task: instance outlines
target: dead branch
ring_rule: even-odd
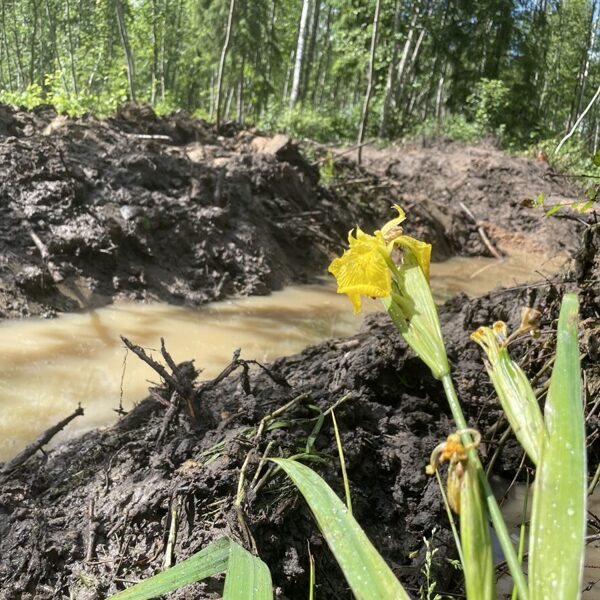
[[[156,439],[156,444],[158,448],[161,445],[165,438],[168,430],[171,424],[179,412],[181,404],[181,396],[176,392],[174,392],[171,401],[170,405],[163,418],[159,434]]]
[[[483,242],[486,247],[495,258],[500,260],[503,258],[499,251],[495,248],[480,223],[471,211],[463,202],[459,202],[459,205],[465,213],[473,222],[476,225],[478,233]]]
[[[0,471],[0,474],[7,474],[23,464],[33,455],[45,445],[59,432],[75,418],[84,414],[83,409],[80,404],[73,413],[52,427],[48,429],[13,459],[5,464]]]
[[[169,384],[173,389],[178,391],[183,396],[185,396],[185,390],[176,378],[169,374],[163,366],[146,353],[144,349],[128,340],[125,336],[120,336],[125,346],[161,376],[165,382]]]
[[[29,225],[29,235],[40,253],[42,259],[52,279],[55,284],[61,283],[64,279],[59,269],[52,260],[46,245],[41,240]]]

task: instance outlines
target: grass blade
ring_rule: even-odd
[[[322,478],[308,467],[295,461],[287,459],[271,459],[284,470],[301,492],[308,504],[326,540],[345,576],[357,600],[411,600],[389,567],[369,540],[360,526],[341,501]]]
[[[223,600],[272,600],[272,585],[270,571],[264,562],[233,541],[230,541],[230,552],[224,589]]]
[[[586,512],[586,455],[584,422],[580,378],[580,364],[577,325],[578,319],[578,301],[576,295],[568,294],[563,298],[558,327],[556,358],[545,409],[545,421],[548,434],[544,444],[534,486],[529,562],[530,566],[529,580],[531,600],[539,600],[547,598],[579,598],[585,546]]]
[[[267,567],[259,558],[255,557],[227,537],[222,537],[189,558],[171,568],[110,597],[109,600],[148,600],[217,574],[227,570],[224,600],[272,600],[272,590],[270,573]],[[248,590],[253,590],[250,595]]]

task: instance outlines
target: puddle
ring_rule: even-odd
[[[582,600],[600,600],[600,539],[594,539],[587,544],[584,564]],[[502,507],[502,512],[514,543],[518,544],[523,509],[527,488],[525,484],[516,484],[510,490]],[[600,517],[600,487],[596,487],[595,491],[588,499],[588,511],[597,517]],[[509,597],[512,589],[512,579],[506,574],[498,581],[498,588],[499,592]],[[527,519],[530,519],[531,501],[531,492],[528,499],[528,508]],[[588,531],[589,537],[596,532]]]
[[[145,348],[158,349],[163,335],[168,349],[176,361],[194,358],[197,367],[204,369],[201,378],[213,377],[228,363],[234,350],[241,347],[243,357],[267,362],[279,356],[293,354],[324,339],[351,335],[359,329],[363,316],[352,316],[349,300],[335,293],[332,281],[327,280],[327,284],[290,287],[266,297],[253,297],[210,304],[194,309],[158,304],[128,304],[114,305],[90,312],[66,315],[54,320],[33,319],[0,323],[0,461],[9,459],[44,431],[72,412],[81,400],[86,416],[76,418],[66,430],[54,438],[55,443],[82,432],[114,422],[121,394],[125,410],[147,395],[148,379],[157,381],[157,375],[130,353],[122,377],[125,352],[119,337],[120,333]],[[432,283],[436,295],[441,301],[463,290],[472,295],[481,294],[500,285],[511,285],[542,278],[534,272],[541,268],[547,274],[557,270],[559,263],[545,263],[537,256],[524,256],[503,261],[481,258],[458,258],[432,265]],[[367,311],[380,310],[380,303],[367,303]]]

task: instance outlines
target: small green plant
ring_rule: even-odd
[[[273,596],[270,572],[264,562],[254,556],[228,537],[222,537],[177,565],[110,597],[109,600],[147,600],[178,589],[187,585],[224,572],[226,573],[223,595],[223,600],[272,600]]]
[[[432,543],[437,529],[433,528],[430,539],[426,537],[423,538],[423,542],[425,546],[425,559],[422,570],[425,581],[421,586],[419,591],[420,595],[420,600],[442,600],[442,596],[435,592],[435,588],[437,587],[437,583],[432,576],[432,569],[435,556],[438,552],[438,548],[433,547]]]

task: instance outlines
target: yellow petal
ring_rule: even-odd
[[[361,296],[380,298],[388,296],[391,291],[391,274],[382,252],[388,252],[385,243],[377,237],[368,235],[357,228],[356,237],[352,237],[352,231],[349,235],[350,248],[344,252],[342,257],[334,259],[328,269],[336,278],[338,286],[337,293],[347,294],[354,307],[354,314],[361,311]]]
[[[381,232],[384,237],[392,230],[395,228],[406,219],[405,211],[398,205],[392,205],[398,212],[398,217],[394,218],[389,221],[381,228]]]
[[[426,277],[429,281],[429,269],[431,253],[431,245],[406,235],[403,235],[393,240],[392,244],[397,244],[405,248],[413,254]]]

